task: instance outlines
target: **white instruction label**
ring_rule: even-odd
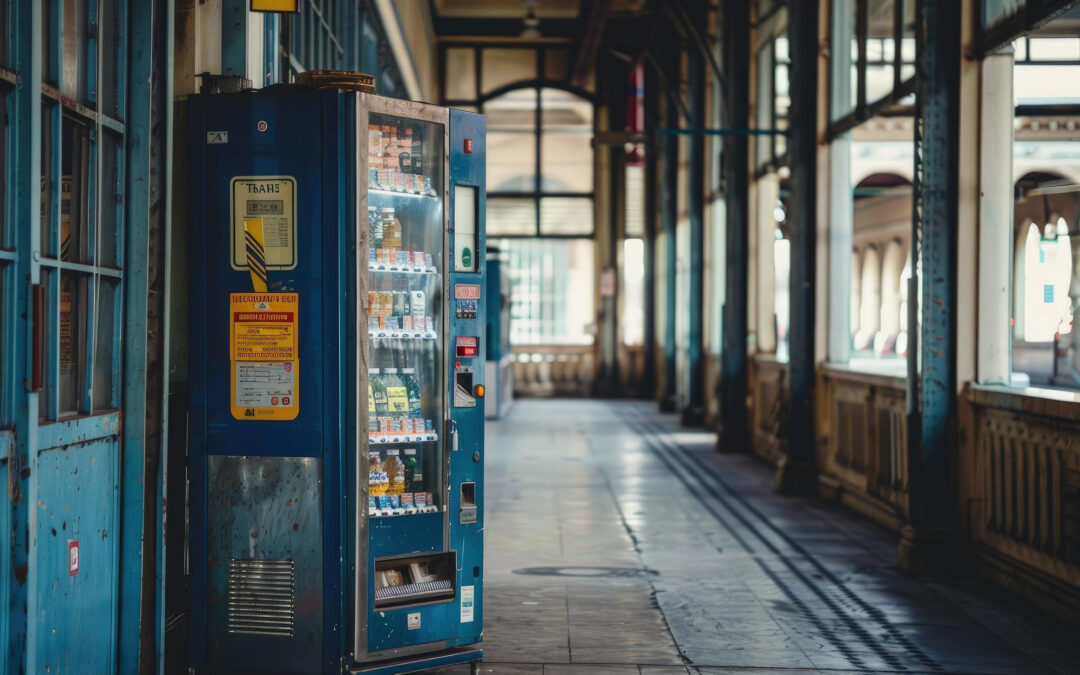
[[[291,362],[249,361],[234,361],[235,377],[234,407],[293,407],[295,399],[296,369]]]
[[[468,623],[474,621],[474,586],[461,586],[460,623]]]
[[[266,271],[295,269],[297,265],[297,218],[296,207],[297,185],[295,178],[288,176],[236,176],[231,181],[231,265],[234,270],[248,270],[246,221],[256,219],[262,222],[262,240],[257,243],[262,249],[262,263]]]

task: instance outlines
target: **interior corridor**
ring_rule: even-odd
[[[649,403],[536,399],[517,402],[508,417],[488,425],[484,659],[478,672],[507,673],[857,672],[1080,673],[1080,648],[1041,620],[1010,607],[1000,593],[976,580],[917,580],[896,570],[896,534],[818,500],[777,496],[772,489],[773,471],[751,455],[716,453],[714,433],[680,428],[674,415],[659,415]],[[444,672],[470,672],[466,666]]]

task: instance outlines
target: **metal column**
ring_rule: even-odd
[[[790,207],[791,239],[790,294],[790,342],[789,387],[790,395],[786,455],[778,467],[776,487],[780,492],[809,494],[816,493],[815,437],[813,404],[815,369],[816,145],[817,109],[818,0],[801,0],[789,4],[788,34],[791,59],[791,126],[789,148],[792,193]]]
[[[705,186],[704,155],[705,137],[694,137],[689,147],[688,195],[690,250],[689,319],[688,361],[689,398],[682,412],[682,424],[687,425],[701,425],[704,420],[704,366],[703,353],[704,327],[704,190]],[[705,67],[703,53],[695,48],[688,51],[689,104],[690,118],[687,125],[694,129],[701,129],[706,126],[705,113]],[[703,2],[693,2],[690,12],[694,21],[700,26],[706,26],[707,16]]]
[[[718,448],[722,451],[741,451],[747,447],[748,433],[746,399],[747,385],[748,187],[748,137],[741,134],[725,136],[724,151],[726,207],[726,262],[725,295],[722,317],[721,401]],[[746,129],[749,125],[748,99],[749,95],[750,24],[749,5],[745,0],[724,0],[722,26],[724,71],[727,77],[728,89],[725,93],[727,125],[735,129]]]
[[[644,333],[643,340],[644,350],[642,391],[651,397],[656,390],[656,290],[655,286],[657,221],[658,189],[658,148],[654,143],[646,148],[645,164],[644,273],[643,277],[644,293]],[[657,76],[652,68],[644,68],[644,128],[651,138],[659,126],[659,101],[661,94]]]
[[[898,554],[901,566],[911,571],[945,567],[957,557],[950,554],[952,515],[949,451],[953,441],[956,413],[956,233],[958,182],[958,148],[961,5],[953,0],[921,0],[918,6],[917,93],[915,128],[915,174],[912,243],[913,281],[920,284],[910,289],[921,302],[921,325],[916,324],[917,313],[909,312],[909,334],[918,335],[918,343],[908,348],[908,437],[911,525],[904,528]]]
[[[665,304],[663,348],[663,389],[660,401],[660,409],[665,412],[675,412],[677,404],[676,373],[676,326],[677,290],[676,286],[677,248],[677,237],[676,232],[679,147],[677,134],[665,134],[661,146],[663,154],[662,167],[661,211],[665,242],[664,299]],[[664,68],[668,82],[665,111],[665,127],[679,128],[680,114],[677,87],[672,88],[671,83],[679,81],[679,49],[673,46],[664,53]]]

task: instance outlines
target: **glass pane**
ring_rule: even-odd
[[[1064,61],[1075,62],[1080,60],[1080,38],[1032,38],[1028,41],[1031,61]]]
[[[637,238],[645,236],[645,170],[643,164],[631,164],[625,167],[625,198],[624,209],[625,217],[624,236],[628,238]]]
[[[775,67],[774,88],[775,129],[782,131],[787,129],[790,106],[789,77],[789,65],[785,62],[780,62],[778,53],[778,61]],[[786,152],[786,136],[777,134],[774,138],[775,153],[778,158]],[[777,40],[777,48],[782,44],[786,45],[786,39]]]
[[[62,123],[63,134],[60,217],[60,256],[62,260],[76,262],[89,262],[89,241],[87,229],[87,191],[88,183],[89,131],[87,127],[65,116]]]
[[[446,98],[452,100],[476,100],[478,96],[477,89],[475,61],[475,51],[471,48],[447,48],[446,53]]]
[[[57,283],[57,274],[54,269],[42,267],[41,271],[40,282],[44,289],[43,318],[42,332],[46,345],[51,345],[56,327],[57,297],[53,293]],[[47,419],[55,414],[52,408],[54,408],[56,379],[54,358],[55,354],[51,349],[45,349],[42,355],[42,390],[39,396],[38,415],[39,421]]]
[[[506,252],[506,268],[511,287],[510,339],[512,345],[588,345],[594,342],[593,332],[595,319],[594,302],[594,245],[592,240],[506,239],[498,243],[499,250]]]
[[[637,238],[628,238],[623,241],[623,277],[622,282],[623,306],[620,318],[622,338],[622,344],[629,346],[642,346],[644,339],[644,305],[645,301],[644,288],[644,240]]]
[[[1019,12],[1026,5],[1026,0],[982,0],[982,5],[983,9],[982,14],[984,27],[990,27],[1003,21]]]
[[[60,416],[76,413],[83,410],[83,398],[85,373],[87,333],[86,318],[86,298],[88,283],[87,275],[62,271],[60,278],[59,311],[59,372]]]
[[[86,101],[87,35],[87,29],[85,0],[63,0],[63,24],[61,30],[62,51],[61,90],[63,94],[80,101]]]
[[[1014,81],[1013,93],[1016,104],[1052,105],[1057,104],[1075,104],[1080,102],[1080,66],[1042,65],[1016,65],[1014,69]]]
[[[901,52],[901,66],[900,81],[904,82],[915,76],[916,36],[916,0],[903,0],[903,18]]]
[[[562,90],[544,89],[541,93],[542,125],[541,148],[541,190],[545,192],[566,192],[593,193],[593,154],[591,144],[593,129],[593,108],[589,101]]]
[[[117,85],[119,74],[118,70],[119,38],[119,22],[121,18],[118,13],[116,0],[102,0],[102,20],[100,50],[101,66],[101,74],[100,89],[98,96],[102,112],[113,117],[120,117],[119,89]]]
[[[536,53],[533,49],[489,48],[482,51],[482,92],[486,94],[500,87],[517,82],[536,79],[537,74]]]
[[[857,0],[832,0],[831,53],[831,118],[834,120],[842,118],[854,110],[857,96],[857,70],[859,54],[856,36],[857,16]]]
[[[784,363],[788,362],[789,350],[790,290],[789,286],[790,274],[790,239],[777,238],[773,243],[774,291],[774,321],[776,333],[776,357],[779,362]]]
[[[115,347],[119,332],[119,318],[121,313],[117,304],[120,299],[118,292],[118,280],[98,276],[96,286],[97,296],[95,302],[95,336],[92,407],[94,411],[118,408],[118,398],[114,389],[119,362],[116,356]]]
[[[524,89],[510,92],[484,104],[484,112],[487,116],[487,188],[489,192],[534,192],[536,188],[536,116],[537,98],[535,89]]]
[[[120,217],[120,201],[121,189],[119,184],[120,170],[119,164],[122,160],[119,139],[107,131],[102,131],[100,193],[99,201],[100,209],[100,219],[97,235],[98,239],[96,243],[98,264],[107,267],[120,267],[117,257]]]
[[[591,198],[575,198],[547,197],[540,200],[540,229],[541,235],[577,235],[588,236],[593,233],[593,202]]]
[[[757,57],[757,90],[755,115],[757,129],[768,130],[773,128],[772,117],[773,113],[772,106],[774,99],[772,78],[774,73],[772,66],[772,43],[768,43],[759,51]],[[768,135],[760,135],[755,138],[756,157],[755,161],[758,166],[762,166],[772,160],[772,137]]]
[[[489,236],[512,235],[535,235],[537,231],[536,201],[530,198],[507,198],[489,197],[486,203],[487,208],[486,231]]]
[[[867,67],[867,103],[873,103],[893,90],[895,66],[895,0],[868,0],[867,8],[868,16],[868,38],[866,59]]]
[[[370,114],[369,123],[368,245],[368,293],[360,300],[368,322],[368,458],[368,518],[381,518],[439,511],[442,501],[442,454],[441,423],[444,400],[442,345],[442,294],[444,213],[443,194],[444,129],[441,125],[388,115]]]
[[[56,134],[53,124],[55,104],[43,103],[42,108],[41,139],[40,212],[40,236],[39,243],[40,249],[46,257],[55,258],[57,253],[52,243],[55,239],[53,233],[56,214],[53,213],[53,195],[58,186],[54,185],[53,172],[53,156],[54,138]]]

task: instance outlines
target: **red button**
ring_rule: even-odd
[[[473,150],[473,144],[472,139],[464,139],[464,153],[471,154]]]

